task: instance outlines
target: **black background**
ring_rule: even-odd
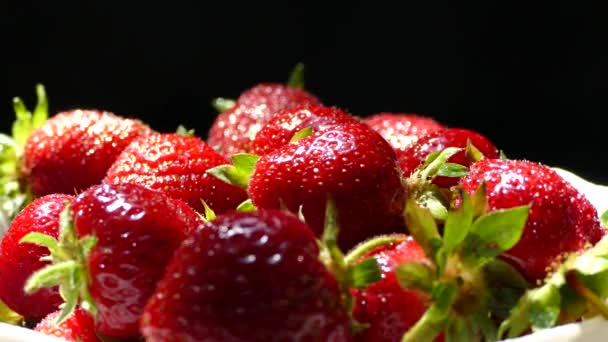
[[[204,136],[215,114],[209,104],[215,96],[235,97],[246,88],[265,81],[284,81],[293,65],[301,61],[306,64],[307,88],[329,105],[335,105],[362,116],[381,111],[414,112],[431,116],[451,126],[469,127],[485,134],[511,158],[524,158],[567,168],[591,180],[608,183],[608,173],[604,169],[606,95],[608,72],[606,12],[590,1],[486,1],[466,2],[452,1],[350,2],[327,2],[323,5],[286,1],[281,3],[185,1],[154,2],[106,1],[43,2],[14,4],[3,1],[0,5],[0,128],[6,133],[12,120],[11,97],[20,96],[33,106],[35,82],[44,82],[50,97],[52,112],[78,107],[106,109],[121,115],[139,117],[159,131],[173,131],[180,122]]]

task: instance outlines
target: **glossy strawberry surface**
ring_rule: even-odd
[[[273,210],[260,210],[253,213],[233,213],[222,215],[192,233],[177,251],[155,293],[148,303],[142,321],[142,332],[147,341],[347,341],[351,340],[350,321],[341,303],[340,294],[336,280],[319,260],[319,250],[314,235],[307,225],[291,214]]]
[[[382,279],[361,290],[352,290],[355,299],[354,316],[360,323],[369,324],[366,328],[356,335],[356,341],[375,342],[385,342],[400,341],[405,332],[415,324],[425,312],[430,301],[429,296],[419,290],[405,289],[401,287],[395,275],[394,270],[399,264],[411,262],[419,262],[431,265],[420,245],[411,237],[403,236],[403,241],[393,243],[379,247],[368,252],[361,258],[374,257],[379,264],[382,274]]]
[[[153,291],[173,253],[189,232],[196,228],[202,223],[197,213],[182,201],[169,197],[162,192],[154,191],[138,185],[126,184],[106,184],[94,186],[78,196],[73,205],[73,220],[77,234],[81,237],[92,235],[97,236],[97,243],[90,253],[87,264],[90,276],[89,291],[98,309],[96,325],[98,331],[107,336],[117,338],[130,338],[139,336],[138,324],[145,303]]]
[[[515,160],[484,159],[472,165],[468,176],[462,179],[462,187],[471,194],[478,188],[482,181],[486,183],[488,211],[530,204],[529,216],[521,238],[513,248],[501,256],[520,270],[531,281],[543,279],[552,268],[555,262],[560,262],[567,255],[581,250],[597,242],[605,233],[598,220],[598,213],[586,198],[553,170],[546,166],[529,161]]]
[[[402,212],[404,196],[394,150],[390,146],[381,136],[363,123],[351,123],[336,126],[313,134],[294,143],[286,145],[260,158],[250,179],[248,191],[253,203],[260,208],[280,208],[282,203],[293,212],[297,212],[301,209],[307,222],[318,235],[322,233],[325,214],[325,204],[329,193],[334,198],[338,211],[338,216],[341,232],[338,240],[341,247],[346,250],[365,239],[378,234],[399,231],[403,228]]]
[[[253,142],[253,152],[259,155],[263,155],[273,151],[282,146],[288,144],[295,134],[306,128],[311,128],[313,132],[323,131],[338,124],[353,122],[358,121],[346,112],[335,107],[317,106],[307,106],[283,111],[279,113],[266,123],[257,134]]]
[[[216,166],[229,163],[226,159],[215,151],[200,138],[175,134],[157,134],[147,136],[136,140],[126,148],[110,168],[104,180],[105,183],[132,183],[142,185],[152,189],[161,191],[172,197],[183,200],[200,212],[205,212],[201,200],[205,201],[217,214],[236,208],[247,196],[244,190],[224,182],[208,174],[206,170]]]
[[[50,314],[37,324],[34,328],[34,330],[44,334],[60,338],[69,342],[96,342],[101,341],[95,333],[94,326],[94,320],[92,316],[81,308],[77,308],[74,312],[71,313],[65,321],[57,325],[56,320],[60,314],[60,310],[54,312]]]
[[[396,151],[398,155],[403,151],[414,143],[422,136],[429,133],[446,127],[431,117],[410,113],[400,113],[382,112],[374,114],[363,119],[363,122],[382,135],[391,145]]]
[[[434,131],[421,137],[412,145],[404,150],[399,156],[399,163],[404,175],[409,176],[427,157],[430,153],[441,151],[449,147],[465,148],[468,140],[482,153],[485,158],[498,158],[499,152],[490,140],[478,132],[469,129],[455,128],[446,128],[446,129]],[[434,183],[441,187],[446,188],[458,184],[459,178],[445,177],[438,176],[434,179]],[[466,156],[465,151],[461,151],[449,158],[448,162],[468,166],[472,163]]]
[[[35,232],[57,237],[59,229],[59,215],[65,207],[65,202],[73,202],[73,196],[60,194],[42,196],[27,206],[16,216],[8,230],[0,242],[0,299],[13,310],[30,320],[35,321],[41,319],[58,308],[62,301],[56,288],[43,288],[30,295],[25,294],[23,289],[27,279],[36,271],[50,263],[39,259],[48,256],[49,252],[47,248],[29,243],[22,243],[18,242],[28,233]]]
[[[88,110],[76,110],[59,113],[48,120],[38,129],[34,131],[28,139],[24,148],[22,171],[24,177],[32,192],[37,196],[54,193],[60,193],[73,194],[101,182],[107,170],[121,152],[134,138],[150,133],[152,130],[142,122],[138,120],[124,118],[108,112]]]
[[[252,152],[252,141],[264,124],[280,111],[310,105],[320,104],[319,100],[307,91],[275,83],[264,83],[255,86],[243,92],[238,98],[234,107],[218,115],[208,133],[208,143],[215,148],[223,155],[228,157],[236,153]]]

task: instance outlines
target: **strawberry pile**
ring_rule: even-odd
[[[586,197],[548,166],[533,161],[508,159],[484,134],[470,129],[448,126],[430,117],[412,113],[378,113],[361,118],[338,106],[323,104],[316,95],[304,89],[301,64],[286,83],[261,83],[243,91],[237,99],[216,98],[212,103],[220,113],[205,137],[180,126],[173,132],[159,132],[140,120],[98,110],[76,109],[49,116],[45,88],[37,86],[38,103],[31,113],[19,98],[14,99],[16,119],[10,136],[0,133],[0,320],[72,341],[401,341],[495,341],[601,315],[608,318],[608,240],[604,221]]]

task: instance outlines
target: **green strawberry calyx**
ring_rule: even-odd
[[[256,163],[259,158],[257,155],[244,153],[240,153],[232,156],[231,158],[232,164],[227,164],[221,165],[208,169],[206,172],[227,183],[244,189],[247,189],[250,177],[252,175]]]
[[[300,89],[304,89],[305,85],[304,76],[304,64],[300,62],[296,64],[290,73],[286,85],[291,88]],[[211,105],[218,113],[222,113],[229,110],[237,105],[237,101],[234,99],[222,97],[216,97],[211,101]]]
[[[28,203],[33,199],[21,177],[20,168],[23,155],[23,149],[27,140],[33,131],[41,126],[48,119],[48,102],[45,90],[43,85],[39,84],[36,87],[37,103],[33,112],[28,111],[23,101],[16,96],[13,100],[13,105],[16,117],[13,123],[10,136],[6,134],[0,133],[0,238],[6,231],[12,220],[19,211]]]
[[[24,322],[24,317],[13,311],[5,304],[1,301],[0,302],[0,322],[2,322],[15,325],[22,325]]]
[[[497,335],[496,319],[503,319],[528,287],[530,286],[515,269],[497,257],[514,246],[519,240],[525,226],[529,210],[529,205],[486,212],[485,188],[482,184],[472,198],[459,187],[458,192],[459,206],[452,205],[445,218],[441,232],[436,220],[430,210],[422,205],[414,198],[408,198],[404,211],[405,220],[411,234],[420,245],[431,262],[409,262],[397,266],[394,273],[403,288],[420,290],[428,294],[431,299],[427,310],[416,324],[404,334],[402,341],[430,341],[443,332],[448,340],[462,341],[495,340]]]
[[[59,293],[64,301],[62,305],[60,314],[57,318],[57,324],[61,324],[74,310],[78,304],[95,317],[96,313],[96,306],[89,292],[90,279],[87,260],[90,253],[97,241],[96,237],[90,235],[78,239],[72,220],[72,212],[68,202],[60,215],[60,222],[59,235],[57,239],[47,235],[35,232],[27,234],[21,239],[19,243],[31,243],[49,248],[50,255],[43,258],[51,263],[33,273],[28,279],[24,287],[24,291],[29,294],[43,288],[59,286]]]
[[[608,298],[608,234],[594,246],[582,252],[569,255],[563,263],[550,275],[542,286],[528,290],[511,310],[509,316],[501,324],[498,333],[498,338],[509,337],[517,337],[530,330],[534,332],[570,322],[575,322],[592,317],[601,316],[608,320],[608,306],[606,302]]]

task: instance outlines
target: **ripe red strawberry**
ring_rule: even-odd
[[[210,168],[227,163],[227,160],[215,151],[201,139],[193,136],[185,136],[177,134],[156,134],[146,136],[136,140],[126,148],[109,169],[104,180],[105,183],[132,183],[142,185],[155,190],[163,191],[169,196],[183,200],[199,212],[204,212],[201,198],[218,214],[235,208],[247,198],[246,191],[221,181],[205,172]]]
[[[374,257],[380,266],[383,278],[364,289],[357,289],[352,291],[355,299],[354,316],[360,323],[369,325],[355,336],[357,341],[381,342],[386,341],[400,341],[405,332],[411,328],[421,317],[426,310],[430,299],[429,295],[419,290],[402,288],[395,275],[394,270],[400,264],[410,262],[419,262],[431,265],[424,251],[415,239],[402,235],[401,241],[382,246],[369,251],[364,257]]]
[[[267,122],[257,134],[252,145],[253,152],[259,155],[263,155],[275,150],[280,147],[289,143],[295,134],[306,128],[311,127],[313,132],[322,131],[335,125],[358,121],[346,112],[334,107],[327,107],[318,105],[314,106],[301,107],[280,112]]]
[[[493,144],[482,134],[472,130],[457,128],[448,128],[440,130],[434,131],[421,137],[412,145],[401,153],[399,157],[399,163],[405,177],[412,174],[417,167],[424,161],[430,153],[441,151],[449,147],[466,148],[468,139],[482,154],[486,158],[499,158],[499,152]],[[434,179],[433,183],[441,187],[447,188],[458,183],[458,178],[438,176]],[[466,155],[465,151],[461,151],[449,158],[448,162],[468,166],[472,163]]]
[[[471,166],[469,174],[462,179],[462,187],[471,194],[480,186],[481,182],[485,182],[489,211],[523,205],[532,204],[521,240],[501,257],[516,267],[531,281],[543,279],[554,266],[554,262],[558,262],[565,256],[582,250],[590,244],[595,244],[606,233],[599,223],[597,211],[586,198],[553,170],[546,166],[533,162],[516,160],[482,159]]]
[[[380,112],[372,115],[363,119],[363,122],[382,135],[391,145],[396,151],[398,156],[422,136],[429,133],[446,127],[437,121],[430,117],[417,114],[405,113],[398,113]]]
[[[34,330],[44,334],[61,338],[64,340],[72,342],[97,342],[101,341],[94,332],[94,319],[90,314],[81,308],[77,308],[66,320],[59,324],[56,321],[62,311],[56,311],[50,314],[37,324],[34,328]]]
[[[73,205],[73,220],[77,235],[81,237],[91,234],[97,237],[98,241],[88,257],[88,267],[90,275],[89,291],[97,307],[97,331],[111,337],[131,337],[139,335],[138,324],[145,303],[153,291],[174,251],[190,231],[202,224],[199,216],[185,203],[171,198],[162,193],[133,184],[105,184],[93,187],[79,195]]]
[[[218,115],[208,133],[208,143],[219,151],[222,155],[229,157],[237,153],[252,151],[251,143],[262,126],[280,111],[310,105],[320,104],[319,100],[313,95],[304,90],[275,83],[263,83],[250,88],[241,94],[232,108]]]
[[[42,289],[28,296],[24,291],[24,285],[29,276],[49,263],[39,258],[50,255],[48,249],[28,243],[18,243],[27,234],[33,232],[43,233],[54,237],[58,237],[59,225],[59,214],[64,208],[66,202],[73,202],[73,197],[69,195],[54,194],[44,196],[31,203],[16,216],[8,230],[0,242],[0,300],[12,309],[29,320],[35,321],[41,319],[57,309],[62,300],[56,287]]]
[[[260,208],[279,208],[283,203],[291,212],[298,212],[301,206],[306,221],[319,236],[323,230],[324,214],[327,194],[331,194],[335,200],[338,211],[338,218],[341,230],[338,243],[342,249],[346,250],[365,239],[372,236],[401,230],[403,225],[402,213],[404,193],[394,151],[386,141],[376,132],[363,123],[350,123],[335,126],[326,130],[317,132],[292,144],[288,144],[260,158],[257,162],[249,183],[248,191],[254,205]]]
[[[66,304],[62,310],[62,317],[66,317],[76,305],[79,298],[82,308],[96,315],[96,330],[99,334],[112,338],[135,338],[139,336],[138,324],[146,301],[153,291],[173,253],[189,232],[203,225],[200,216],[188,205],[163,193],[134,184],[102,184],[91,187],[78,196],[68,211],[62,212],[62,224],[58,242],[51,243],[36,236],[30,236],[30,240],[48,245],[55,263],[36,273],[27,281],[26,291],[58,284]],[[48,276],[55,271],[59,274]],[[41,280],[40,274],[46,275]]]
[[[31,134],[26,143],[24,148],[22,172],[34,195],[39,196],[52,193],[63,193],[72,194],[76,191],[80,191],[101,182],[107,170],[124,148],[136,137],[150,133],[151,129],[139,120],[123,118],[108,112],[85,110],[74,110],[60,113],[51,118]]]
[[[291,341],[351,341],[350,318],[341,302],[340,292],[337,281],[319,260],[319,250],[316,239],[309,227],[293,215],[284,212],[271,210],[259,210],[253,213],[231,213],[219,216],[201,229],[195,230],[176,252],[154,294],[147,303],[141,325],[141,329],[146,341]]]

